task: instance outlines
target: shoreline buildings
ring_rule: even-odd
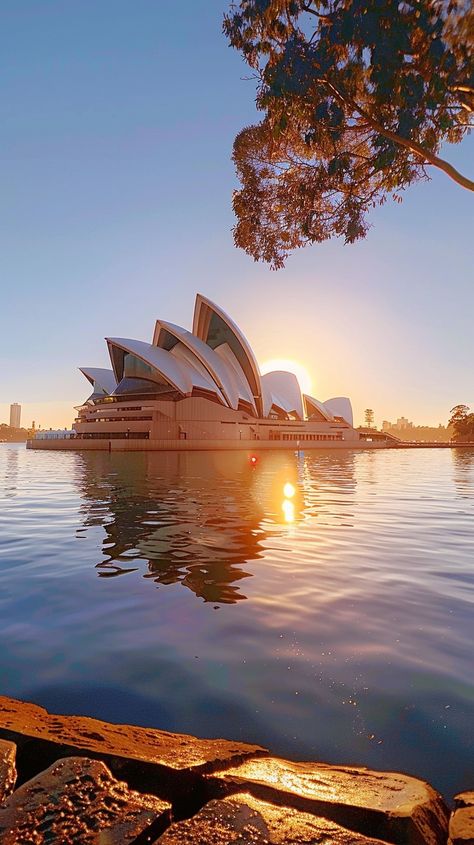
[[[112,337],[106,338],[112,368],[80,367],[81,371],[92,387],[92,393],[79,408],[72,432],[40,432],[28,444],[30,448],[120,449],[129,450],[241,448],[290,448],[347,447],[386,445],[387,437],[375,442],[354,429],[351,403],[347,397],[336,397],[323,402],[302,392],[296,376],[292,372],[278,371],[261,375],[254,353],[241,331],[224,311],[199,293],[196,297],[192,332],[163,320],[156,320],[152,343],[133,339]]]
[[[446,442],[450,441],[454,433],[448,426],[443,426],[441,423],[437,426],[419,425],[415,424],[404,417],[399,417],[395,423],[385,420],[382,422],[382,432],[390,436],[397,438],[406,442]]]

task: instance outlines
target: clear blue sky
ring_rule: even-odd
[[[262,363],[269,358],[288,358],[302,363],[312,374],[314,395],[323,400],[332,395],[351,395],[358,421],[365,407],[374,407],[377,423],[403,414],[418,423],[444,423],[451,405],[460,402],[474,403],[474,197],[441,174],[409,191],[402,206],[390,202],[372,216],[373,227],[365,242],[346,248],[340,240],[298,252],[278,274],[233,248],[231,196],[235,181],[231,157],[232,140],[240,128],[254,120],[253,82],[242,80],[248,71],[220,33],[226,3],[218,0],[183,0],[179,3],[119,0],[3,0],[0,6],[1,150],[0,171],[0,421],[8,421],[9,402],[22,402],[25,425],[34,418],[45,426],[71,424],[73,407],[87,396],[87,385],[76,366],[108,366],[104,335],[150,338],[156,316],[190,327],[194,295],[197,290],[218,301],[242,327]],[[474,138],[445,154],[472,178],[474,171]]]

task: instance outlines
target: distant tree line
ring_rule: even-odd
[[[14,428],[6,424],[0,424],[0,442],[22,442],[26,441],[28,437],[28,433],[27,429],[23,428]]]
[[[470,407],[464,404],[459,404],[451,409],[451,416],[448,424],[453,430],[453,440],[460,442],[474,442],[474,413],[470,412]]]

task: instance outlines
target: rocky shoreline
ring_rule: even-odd
[[[0,696],[0,845],[197,845],[269,845],[331,845],[376,845],[382,843],[401,845],[474,845],[474,791],[456,796],[451,814],[441,796],[428,783],[406,775],[316,763],[296,763],[272,757],[265,748],[226,740],[209,740],[147,728],[113,724],[86,717],[53,715],[36,705]]]

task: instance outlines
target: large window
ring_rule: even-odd
[[[124,357],[123,372],[123,376],[129,378],[136,378],[156,380],[160,380],[158,373],[153,367],[131,353],[125,353]]]
[[[181,394],[168,384],[151,381],[145,378],[130,378],[126,377],[121,380],[116,389],[114,396],[128,396],[136,401],[138,399],[158,398],[168,400],[175,400],[181,398]]]
[[[206,342],[213,350],[223,344],[227,344],[235,355],[248,381],[254,396],[259,396],[259,387],[256,382],[254,373],[247,354],[245,350],[235,334],[219,315],[213,312],[210,322]]]
[[[162,328],[159,335],[160,341],[160,348],[170,351],[174,348],[179,341],[176,337],[169,332]]]

